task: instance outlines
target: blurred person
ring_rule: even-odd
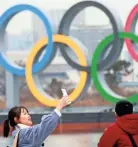
[[[107,128],[101,137],[98,144],[98,147],[138,147],[138,114],[133,114],[133,104],[128,101],[124,100],[120,100],[122,101],[117,102],[115,107],[115,111],[116,121],[112,125]]]
[[[70,104],[70,101],[68,97],[65,97],[61,98],[56,108],[52,113],[48,115],[44,115],[41,120],[40,124],[34,125],[33,125],[31,117],[28,111],[28,109],[23,106],[19,106],[14,107],[9,111],[8,115],[8,119],[4,121],[3,134],[3,136],[7,138],[9,134],[10,130],[10,127],[12,127],[13,131],[12,130],[12,135],[14,138],[13,147],[39,147],[44,146],[43,142],[54,130],[56,127],[59,121],[61,116],[61,112],[64,107]]]
[[[53,78],[49,86],[50,88],[52,98],[53,97],[59,99],[59,97],[63,96],[62,95],[62,91],[61,91],[63,84],[63,83],[54,78]]]

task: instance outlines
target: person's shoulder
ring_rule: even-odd
[[[31,134],[33,130],[33,127],[29,127],[27,128],[21,129],[19,133],[20,138],[23,138],[21,139],[25,138],[29,138],[29,137]]]
[[[110,132],[114,132],[118,131],[118,125],[117,127],[116,123],[113,123],[111,124],[104,130]]]
[[[113,124],[110,124],[108,128],[116,128],[117,127],[116,123],[111,123]]]

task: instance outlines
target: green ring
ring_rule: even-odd
[[[113,41],[114,37],[113,33],[112,35],[107,36],[104,40],[103,39],[97,47],[93,55],[93,57],[91,63],[91,74],[90,74],[94,84],[96,88],[103,97],[105,99],[113,103],[119,102],[120,98],[115,97],[111,95],[104,89],[100,83],[100,81],[98,77],[98,69],[97,67],[99,59],[101,53],[108,44],[112,41]],[[122,32],[121,31],[118,35],[120,39],[124,39],[126,38],[131,40],[137,43],[138,43],[138,37],[132,33]],[[136,94],[129,97],[126,97],[128,101],[132,102],[133,103],[137,102],[138,98],[138,94]]]

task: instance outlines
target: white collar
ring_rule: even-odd
[[[20,129],[28,128],[31,127],[23,124],[17,124],[16,128],[17,127]]]

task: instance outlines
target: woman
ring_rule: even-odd
[[[28,111],[25,107],[21,106],[22,107],[14,107],[9,111],[8,115],[8,119],[4,121],[4,126],[3,133],[4,137],[8,137],[10,129],[10,125],[13,129],[12,135],[15,139],[17,135],[19,132],[18,139],[18,147],[38,147],[42,146],[43,141],[53,132],[57,125],[59,121],[61,114],[62,109],[66,106],[70,104],[70,101],[68,97],[64,97],[62,98],[61,98],[57,107],[56,108],[51,114],[43,116],[41,121],[40,124],[34,125],[32,125],[32,121]]]

